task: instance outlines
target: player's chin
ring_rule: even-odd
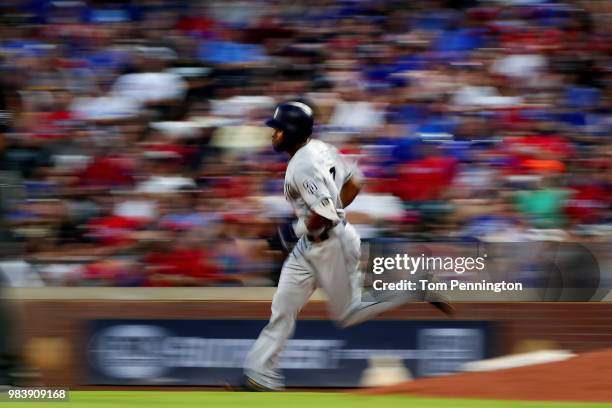
[[[274,151],[279,152],[285,151],[284,150],[282,143],[273,143],[272,146],[274,150]]]

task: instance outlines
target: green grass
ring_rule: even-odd
[[[612,407],[612,403],[608,404],[541,402],[503,401],[460,399],[443,399],[391,396],[359,396],[342,393],[306,393],[302,392],[274,393],[243,393],[196,391],[175,392],[153,391],[73,391],[70,395],[70,400],[66,402],[1,402],[0,408],[10,407],[23,408],[31,407],[36,408],[46,407],[55,408],[160,408],[165,407],[188,408],[192,407],[205,408],[261,408],[265,407],[302,408],[345,407],[368,408],[393,408],[397,407],[422,408],[515,408],[576,408],[580,407],[589,408]]]

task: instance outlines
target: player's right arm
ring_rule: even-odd
[[[332,148],[335,154],[335,161],[336,163],[335,167],[340,167],[343,171],[339,174],[343,174],[343,183],[339,190],[339,198],[343,209],[347,208],[353,201],[359,193],[363,185],[363,176],[355,160],[348,157],[342,154],[334,147]],[[333,175],[335,179],[335,174],[333,174]]]
[[[358,176],[352,175],[344,184],[341,189],[340,194],[340,198],[342,203],[342,207],[344,208],[348,207],[359,193],[363,185],[362,181]]]

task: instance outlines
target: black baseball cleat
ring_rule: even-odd
[[[429,299],[428,298],[428,303],[443,313],[448,317],[453,317],[455,311],[454,307],[450,304],[446,298],[439,294],[431,292],[427,294]]]
[[[453,317],[454,313],[454,308],[451,304],[444,301],[430,301],[429,303],[434,307],[439,310],[443,313],[448,317]]]

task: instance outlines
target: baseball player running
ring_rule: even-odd
[[[398,302],[361,302],[359,263],[360,257],[360,238],[355,229],[346,221],[343,209],[350,205],[361,189],[360,175],[357,168],[345,160],[333,146],[311,138],[314,121],[312,109],[303,102],[293,101],[278,105],[272,117],[265,124],[274,129],[272,143],[275,150],[287,152],[290,157],[285,175],[284,192],[296,212],[297,218],[294,229],[299,239],[283,266],[277,290],[273,298],[270,319],[247,356],[245,363],[245,378],[247,390],[274,391],[283,389],[284,379],[278,368],[279,356],[286,342],[293,334],[297,316],[318,285],[327,294],[329,313],[341,327],[347,327],[366,320],[383,311],[397,306]]]

